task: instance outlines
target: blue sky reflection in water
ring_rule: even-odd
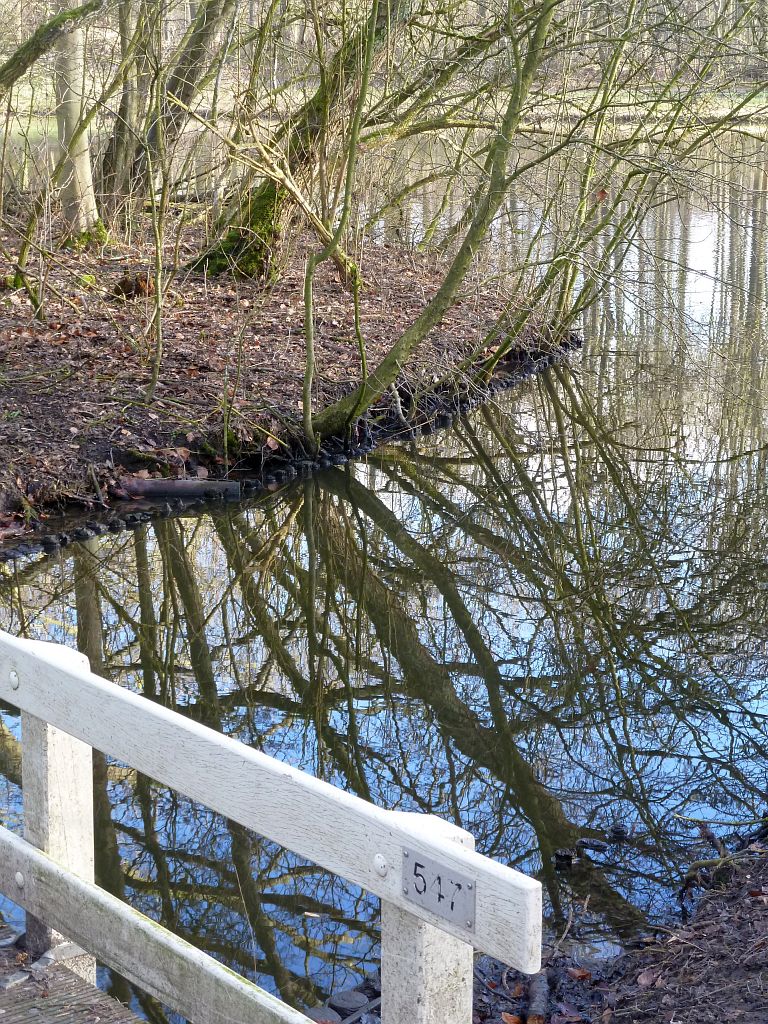
[[[452,433],[391,450],[237,509],[166,521],[69,549],[56,561],[32,561],[0,579],[0,625],[15,632],[81,646],[96,670],[179,711],[385,806],[440,813],[474,832],[480,850],[542,878],[550,933],[558,933],[573,912],[572,940],[602,948],[677,914],[681,870],[706,851],[692,819],[747,823],[764,812],[768,755],[765,727],[768,599],[764,343],[765,210],[750,211],[740,232],[716,211],[661,206],[645,225],[643,243],[585,322],[586,350],[572,367],[551,371],[458,424]],[[313,1000],[375,965],[377,901],[119,765],[97,758],[99,876],[103,885],[295,1004]],[[6,713],[0,747],[4,817],[18,815],[16,718]],[[556,871],[553,854],[583,838],[605,838],[616,823],[628,826],[629,840],[583,857],[571,871]]]

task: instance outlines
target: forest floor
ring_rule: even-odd
[[[562,954],[544,957],[545,967],[533,980],[482,959],[476,977],[474,1024],[766,1024],[768,1020],[768,846],[755,842],[717,876],[716,882],[701,896],[692,923],[660,931],[639,949],[629,950],[614,960],[578,962]]]
[[[0,541],[23,533],[26,524],[57,504],[107,502],[121,475],[212,478],[255,468],[278,453],[301,417],[304,352],[302,288],[305,256],[297,246],[279,283],[266,291],[255,282],[181,272],[169,278],[162,315],[163,352],[154,398],[146,400],[158,344],[153,326],[155,296],[140,293],[151,267],[147,252],[114,248],[98,253],[58,253],[50,263],[42,284],[43,318],[36,318],[27,292],[12,287],[12,266],[0,258]],[[360,317],[369,368],[374,367],[434,294],[443,276],[436,260],[384,245],[369,248],[361,265],[366,284],[361,297]],[[346,393],[361,377],[351,295],[342,288],[330,262],[319,269],[314,293],[317,366],[313,398],[315,413]],[[403,379],[401,391],[417,393],[449,374],[484,341],[485,332],[504,311],[504,300],[478,280],[468,282],[463,297],[425,341]],[[192,256],[195,246],[182,240],[175,255],[178,264]],[[126,299],[115,292],[138,280],[137,295]]]

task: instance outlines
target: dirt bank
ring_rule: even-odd
[[[157,344],[152,325],[155,298],[139,285],[129,299],[116,294],[150,268],[149,252],[111,250],[104,255],[58,254],[42,287],[45,321],[36,320],[26,291],[10,287],[12,267],[0,260],[0,484],[1,529],[19,530],[18,512],[34,515],[52,503],[105,499],[121,466],[151,475],[214,477],[256,465],[279,450],[274,438],[283,439],[300,418],[304,355],[302,294],[304,254],[298,250],[289,260],[282,281],[266,293],[254,282],[179,273],[169,281],[162,321],[164,352],[154,401],[145,400]],[[433,295],[442,277],[434,261],[385,246],[371,249],[362,261],[366,284],[360,309],[369,365],[373,367]],[[355,336],[353,306],[329,263],[320,269],[316,287],[317,372],[313,402],[318,410],[342,395],[360,376],[360,356]],[[473,282],[467,285],[466,294],[425,343],[402,381],[405,391],[419,391],[450,371],[478,344],[503,308],[502,298]],[[186,255],[182,244],[176,261]]]
[[[712,888],[701,895],[693,921],[685,926],[659,932],[640,949],[628,951],[614,961],[581,963],[563,955],[546,956],[543,973],[533,980],[504,969],[502,965],[482,959],[476,973],[475,1024],[766,1024],[768,1020],[768,846],[756,841],[720,872]]]

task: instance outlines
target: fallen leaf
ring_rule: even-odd
[[[207,479],[209,475],[208,469],[203,466],[199,466],[196,471],[196,476],[200,479]]]
[[[637,983],[641,988],[651,987],[655,982],[658,976],[655,970],[648,968],[640,973],[637,978]]]
[[[567,972],[570,977],[576,980],[590,980],[592,976],[590,971],[579,967],[568,968]]]
[[[505,1012],[501,1012],[501,1019],[504,1024],[523,1024],[521,1017],[517,1015],[513,1015]]]

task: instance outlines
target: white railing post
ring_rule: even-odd
[[[94,882],[94,848],[92,747],[35,716],[22,712],[22,779],[25,839],[87,882]],[[29,913],[26,924],[26,947],[32,957],[37,957],[67,941],[63,936]],[[88,671],[90,666],[87,656],[63,646],[30,640],[27,645],[33,650],[38,647],[50,660],[52,651],[63,666]],[[68,966],[88,980],[95,981],[95,960],[87,955],[68,960]],[[18,668],[14,685],[20,691],[35,684],[33,675]],[[22,876],[15,879],[21,891],[27,881]]]
[[[382,1024],[471,1024],[473,989],[473,946],[427,923],[387,901],[381,900],[381,950]],[[469,832],[434,816],[415,813],[402,813],[402,820],[408,822],[409,829],[421,832],[424,838],[449,839],[474,850],[474,838]],[[411,884],[404,869],[403,875],[404,891]]]

